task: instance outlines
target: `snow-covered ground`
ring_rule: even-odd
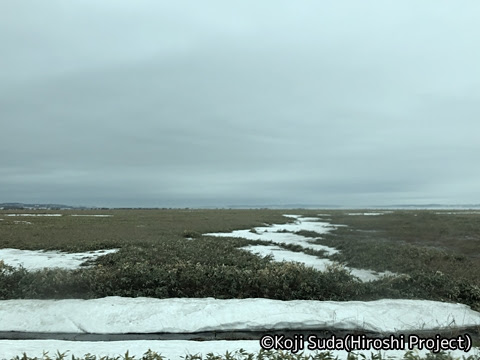
[[[306,249],[311,249],[320,251],[324,251],[328,256],[339,252],[337,249],[319,244],[310,243],[312,239],[295,233],[303,230],[308,231],[313,231],[319,234],[324,234],[333,229],[341,225],[333,225],[324,221],[320,221],[316,218],[308,217],[304,217],[297,215],[284,215],[285,217],[294,218],[296,222],[287,224],[275,224],[263,227],[258,227],[248,230],[237,230],[227,233],[211,233],[203,234],[208,236],[231,237],[238,237],[252,240],[269,241],[278,244],[289,244],[298,245]],[[326,258],[320,258],[300,252],[290,251],[280,247],[272,245],[251,245],[241,248],[245,250],[261,256],[272,255],[275,261],[286,261],[301,262],[318,270],[323,271],[329,266],[339,264]],[[379,273],[371,270],[350,268],[345,268],[362,281],[372,281],[385,276],[396,275],[388,271]]]
[[[88,260],[93,260],[101,256],[118,251],[118,249],[101,250],[78,253],[69,253],[57,251],[25,250],[7,248],[5,249],[0,249],[0,259],[6,264],[10,266],[17,267],[22,266],[28,270],[39,270],[43,268],[60,268],[73,270],[79,268],[81,264]]]
[[[205,331],[250,330],[263,331],[276,330],[312,330],[329,329],[376,332],[384,334],[418,330],[436,330],[454,327],[480,326],[480,313],[473,311],[466,305],[416,300],[381,300],[369,302],[293,301],[284,301],[265,299],[240,299],[220,300],[211,298],[197,299],[164,299],[107,297],[93,300],[14,300],[0,301],[0,331],[92,333],[142,333],[163,332],[186,333]],[[186,354],[233,351],[243,348],[253,353],[260,350],[260,341],[123,341],[101,342],[78,342],[47,340],[26,341],[22,340],[1,340],[0,345],[2,357],[12,357],[25,352],[31,356],[40,356],[44,350],[52,354],[68,350],[77,357],[88,353],[115,356],[122,355],[128,350],[131,355],[140,356],[149,349],[163,354],[172,359],[178,359]],[[389,355],[403,355],[405,351],[387,351]],[[346,351],[337,351],[338,356],[346,359]],[[470,353],[478,353],[478,349],[473,349]]]

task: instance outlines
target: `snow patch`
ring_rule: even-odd
[[[319,234],[323,234],[340,225],[332,225],[327,222],[316,221],[319,219],[309,217],[298,220],[301,216],[297,215],[284,215],[284,216],[297,219],[296,223],[284,224],[275,224],[263,227],[257,227],[251,230],[237,230],[227,233],[223,232],[217,233],[206,233],[205,236],[230,237],[237,237],[252,240],[257,240],[271,242],[278,244],[287,244],[298,245],[304,248],[320,251],[325,251],[329,256],[339,252],[334,248],[318,244],[310,243],[315,238],[309,238],[295,233],[303,230],[315,232]]]
[[[15,224],[25,224],[30,225],[34,223],[27,221],[26,221],[14,221]]]
[[[457,211],[455,212],[435,212],[435,214],[444,215],[454,215],[471,214],[475,214],[480,215],[480,211]]]
[[[76,217],[111,217],[114,215],[104,214],[72,214],[69,216]]]
[[[283,224],[274,224],[270,226],[262,227],[257,227],[251,230],[236,230],[229,233],[211,233],[203,234],[208,236],[237,237],[248,239],[272,242],[276,244],[285,244],[298,245],[304,248],[320,251],[324,251],[327,255],[332,255],[339,252],[337,249],[323,245],[311,243],[312,238],[308,238],[304,236],[293,233],[303,230],[316,232],[322,234],[326,233],[332,229],[342,225],[332,225],[328,222],[320,221],[316,218],[308,217],[303,217],[299,215],[285,215],[283,216],[296,219],[295,223]],[[325,271],[328,266],[337,265],[339,264],[328,259],[318,257],[300,252],[293,252],[274,245],[252,245],[241,248],[261,256],[272,255],[275,261],[292,261],[304,263],[306,266],[310,266],[320,271]],[[384,276],[396,275],[390,271],[380,273],[370,270],[345,267],[352,274],[364,282],[376,280]]]
[[[10,216],[8,217],[17,216],[29,216],[35,217],[33,216],[42,217],[59,217],[63,215],[61,214],[36,214],[26,213],[22,213],[20,214],[5,214],[5,216]]]
[[[356,216],[360,216],[358,215],[367,216],[376,216],[386,214],[382,212],[383,213],[377,213],[371,212],[369,213],[348,213],[345,215]]]
[[[326,271],[329,266],[335,266],[339,264],[326,258],[319,258],[315,256],[302,253],[303,252],[295,252],[287,250],[277,246],[259,245],[249,245],[249,246],[240,248],[249,251],[257,255],[262,256],[272,255],[274,261],[282,262],[283,261],[299,262],[320,271]],[[367,282],[377,280],[384,276],[392,276],[397,275],[389,271],[383,272],[377,272],[370,270],[346,267],[344,268],[363,282]]]
[[[336,263],[328,259],[322,259],[315,256],[306,254],[301,252],[295,252],[287,250],[277,246],[271,245],[251,245],[240,248],[244,250],[249,251],[257,255],[262,256],[272,255],[274,260],[275,261],[280,262],[284,261],[299,262],[320,271],[325,271],[327,267],[335,264]]]
[[[25,250],[7,248],[5,249],[0,249],[0,259],[6,264],[10,266],[17,267],[22,266],[28,270],[34,271],[43,269],[44,268],[57,268],[74,270],[80,268],[81,264],[88,260],[94,260],[101,256],[118,251],[120,249],[101,250],[78,253],[69,253],[57,251]]]

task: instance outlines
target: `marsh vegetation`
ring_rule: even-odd
[[[359,283],[343,268],[335,267],[326,272],[320,272],[298,263],[275,263],[268,257],[260,257],[238,248],[260,242],[237,238],[201,236],[206,233],[248,229],[275,223],[287,223],[293,220],[282,216],[286,211],[272,210],[207,210],[176,209],[172,210],[111,210],[100,212],[111,217],[70,216],[75,212],[65,211],[58,217],[22,217],[31,221],[31,225],[17,223],[4,210],[0,215],[0,248],[59,250],[73,252],[118,248],[118,252],[106,255],[95,261],[93,266],[72,271],[57,269],[49,269],[33,272],[2,264],[0,274],[0,295],[2,299],[25,298],[92,298],[113,295],[121,296],[246,298],[259,297],[286,300],[298,299],[321,300],[369,300],[385,298],[405,298],[439,300],[464,303],[480,311],[480,264],[477,259],[480,252],[480,214],[472,212],[449,214],[423,210],[389,212],[376,216],[351,216],[344,210],[328,211],[328,216],[318,216],[334,224],[347,225],[334,228],[319,239],[317,234],[308,233],[303,235],[315,236],[315,242],[341,250],[327,257],[349,266],[404,274],[397,277],[388,277],[368,283]],[[298,210],[293,213],[316,217],[317,211]],[[83,211],[82,215],[99,214],[93,211]],[[300,252],[295,246],[283,246]],[[309,252],[321,256],[327,255],[313,251]]]

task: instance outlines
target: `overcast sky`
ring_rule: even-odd
[[[35,1],[2,1],[0,15],[0,202],[42,202],[100,206],[224,206],[236,204],[334,204],[348,206],[439,203],[480,203],[480,1],[389,1],[217,0],[193,1],[59,0]]]

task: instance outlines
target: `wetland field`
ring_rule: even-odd
[[[209,298],[218,301],[265,299],[280,301],[342,302],[365,303],[390,299],[394,301],[426,300],[469,307],[477,315],[480,309],[480,211],[464,210],[308,210],[158,209],[90,210],[0,210],[0,309],[9,301],[44,301],[64,300],[87,301],[122,298],[195,299]],[[480,321],[468,325],[468,332],[478,348]],[[272,358],[278,354],[259,352],[256,357]],[[10,337],[7,344],[22,344]],[[4,334],[12,330],[7,326],[2,326]],[[237,358],[253,356],[236,353]],[[450,330],[467,331],[462,326]],[[148,332],[163,332],[160,327]]]

